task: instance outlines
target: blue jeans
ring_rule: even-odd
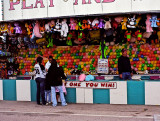
[[[131,73],[129,72],[123,72],[122,75],[122,79],[124,80],[129,79],[127,80],[131,80]]]
[[[51,102],[51,90],[45,90],[45,101],[47,102]],[[48,101],[47,99],[48,96]]]
[[[52,86],[51,88],[52,96],[52,100],[53,106],[57,106],[56,92],[56,88],[59,90],[61,102],[61,105],[64,106],[66,105],[66,102],[63,91],[62,86]]]
[[[45,84],[44,86],[45,82],[45,79],[43,78],[37,77],[39,78],[34,79],[36,80],[37,88],[37,104],[40,104],[40,95],[41,97],[43,106],[44,105],[46,104],[45,99],[45,94],[44,89],[45,91]]]

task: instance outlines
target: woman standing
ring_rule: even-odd
[[[36,75],[35,74],[35,78],[37,86],[37,104],[40,105],[40,95],[42,99],[42,105],[45,105],[46,104],[45,99],[45,91],[44,93],[45,87],[45,80],[46,72],[44,66],[42,64],[43,58],[42,57],[38,57],[37,59],[37,63],[34,67]]]
[[[58,67],[57,68],[57,63],[55,59],[53,59],[53,60],[50,67],[48,71],[47,78],[46,76],[47,81],[52,81],[50,82],[51,86],[52,98],[52,102],[54,107],[57,106],[56,93],[56,89],[58,89],[60,94],[61,104],[62,106],[66,106],[67,105],[66,101],[64,97],[62,86],[62,79],[66,79],[66,76],[64,75],[64,71],[62,70]]]

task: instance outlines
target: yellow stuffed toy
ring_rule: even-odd
[[[127,30],[127,26],[126,28],[127,24],[127,20],[128,22],[127,17],[124,17],[123,22],[121,22],[122,28],[122,30]]]

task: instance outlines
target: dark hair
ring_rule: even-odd
[[[48,75],[52,75],[53,77],[57,78],[59,74],[58,71],[57,62],[54,58],[53,60],[50,67],[48,71]]]
[[[52,69],[53,68],[57,67],[57,61],[54,59],[53,58],[51,65]]]
[[[53,56],[50,56],[48,57],[53,59]]]
[[[127,49],[123,48],[121,52],[124,53],[122,52],[127,51]]]
[[[37,62],[41,64],[43,59],[42,57],[37,57]]]

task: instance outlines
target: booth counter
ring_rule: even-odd
[[[159,95],[160,89],[160,79],[158,80],[143,80],[139,81],[131,80],[98,80],[86,82],[82,82],[74,80],[66,81],[67,94],[66,99],[68,103],[80,103],[101,104],[121,104],[142,105],[160,105],[160,93]],[[9,80],[5,79],[7,80],[0,80],[0,100],[23,101],[36,101],[36,84],[35,80]]]

